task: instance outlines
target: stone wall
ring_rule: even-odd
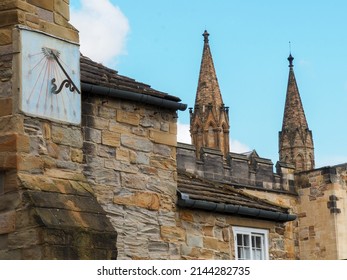
[[[99,202],[105,210],[113,225],[118,230],[118,241],[117,246],[120,259],[168,259],[177,257],[178,246],[174,240],[170,240],[165,237],[165,233],[174,230],[176,226],[175,216],[177,183],[176,160],[176,136],[177,130],[175,110],[167,110],[154,106],[108,98],[93,96],[84,96],[83,103],[83,123],[84,141],[83,148],[86,162],[84,172],[96,193]]]
[[[96,199],[92,189],[83,174],[83,136],[81,127],[28,116],[20,112],[18,104],[21,87],[18,81],[20,80],[19,53],[21,49],[14,26],[18,24],[78,43],[78,32],[68,24],[69,12],[69,1],[57,0],[5,0],[0,2],[0,178],[0,259],[115,259],[117,255],[116,244],[117,234]]]
[[[299,189],[299,193],[300,199],[298,205],[298,215],[299,219],[298,224],[299,228],[298,237],[298,242],[300,249],[301,259],[347,259],[347,229],[346,223],[347,215],[347,207],[346,200],[347,196],[346,177],[347,179],[346,165],[340,165],[338,166],[321,168],[316,170],[306,172],[302,172],[297,175],[296,182]]]
[[[273,173],[273,164],[271,160],[259,157],[256,151],[244,154],[229,153],[225,161],[222,154],[219,150],[206,148],[202,148],[200,152],[201,154],[200,159],[196,159],[195,147],[187,144],[179,143],[177,151],[177,155],[178,169],[198,175],[203,178],[206,178],[222,182],[222,181],[232,183],[236,186],[245,187],[257,188],[261,190],[270,190],[283,191],[287,193],[294,193],[294,167],[283,163],[277,163],[277,173]]]
[[[294,259],[293,242],[291,235],[285,234],[286,230],[286,224],[244,218],[232,215],[226,215],[196,210],[180,209],[177,214],[177,229],[167,233],[167,238],[178,241],[180,253],[182,259],[224,259],[226,260],[235,259],[235,247],[232,227],[237,226],[264,229],[269,231],[269,258],[278,260],[281,259]]]
[[[77,42],[79,41],[78,36],[78,31],[71,25],[68,22],[70,18],[69,4],[69,0],[3,0],[0,4],[0,45],[3,44],[10,45],[12,41],[12,27],[17,24],[24,25],[30,28],[44,32],[70,41]]]

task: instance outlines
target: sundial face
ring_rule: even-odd
[[[81,123],[81,106],[80,83],[80,53],[78,45],[47,35],[43,33],[26,29],[20,29],[21,53],[20,51],[21,71],[21,89],[20,108],[24,113],[56,121],[60,121],[77,125]]]

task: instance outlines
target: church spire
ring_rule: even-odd
[[[229,132],[228,107],[225,107],[223,102],[215,69],[209,43],[209,34],[206,30],[203,34],[204,40],[204,44],[197,90],[194,109],[190,110],[191,125],[190,130],[192,139],[192,143],[196,146],[197,156],[199,156],[200,148],[205,147],[217,149],[221,151],[224,155],[226,157],[229,151]]]
[[[294,67],[293,63],[294,57],[290,54],[288,58],[289,64],[289,74],[285,105],[282,127],[282,131],[279,134],[279,149],[280,161],[286,162],[294,165],[297,171],[309,170],[314,168],[314,148],[312,134],[311,130],[309,130],[298,88],[294,72]]]

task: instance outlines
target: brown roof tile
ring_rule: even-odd
[[[80,59],[81,75],[81,82],[84,83],[95,85],[127,91],[143,94],[154,96],[161,98],[178,102],[182,100],[175,96],[170,95],[166,93],[153,89],[148,85],[144,83],[139,82],[131,78],[125,76],[119,75],[117,71],[109,68],[101,64],[96,62],[85,56],[81,55]]]
[[[261,199],[257,197],[244,192],[241,190],[237,189],[230,184],[217,183],[207,179],[200,178],[194,174],[179,172],[178,181],[178,190],[182,193],[188,195],[190,199],[219,203],[241,206],[264,210],[284,213],[288,213],[288,208],[285,208],[270,202],[264,199]]]

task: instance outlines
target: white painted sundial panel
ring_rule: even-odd
[[[76,124],[81,124],[81,106],[80,83],[80,53],[78,45],[62,40],[47,35],[39,32],[26,29],[20,29],[21,47],[21,110],[28,114],[54,120]],[[54,93],[54,89],[62,87],[60,93]],[[68,75],[71,79],[72,83],[68,82]],[[54,57],[54,56],[59,60],[61,67]],[[76,86],[77,90],[74,90],[72,85]],[[54,79],[55,88],[52,82],[53,78]]]

